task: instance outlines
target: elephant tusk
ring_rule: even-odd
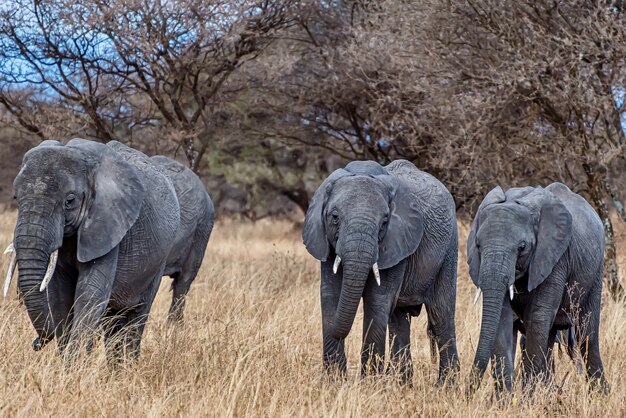
[[[477,302],[479,298],[481,293],[481,289],[479,288],[477,288],[477,291],[474,298],[473,302],[474,306]]]
[[[514,286],[512,283],[509,288],[509,292],[510,300],[513,300],[514,294]]]
[[[15,269],[16,263],[16,254],[13,250],[12,253],[7,273],[4,285],[3,294],[6,299],[9,289]]]
[[[58,258],[58,250],[55,250],[50,256],[50,257],[47,269],[40,287],[40,292],[45,290],[53,276]]]
[[[341,262],[341,258],[338,256],[337,255],[333,265],[333,273],[336,275]]]
[[[5,255],[10,253],[14,253],[14,247],[13,243],[10,243],[5,250],[3,254]]]
[[[380,273],[377,262],[375,263],[372,268],[374,273],[375,278],[378,285],[379,287],[381,284]]]

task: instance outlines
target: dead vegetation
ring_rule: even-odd
[[[390,377],[357,378],[362,318],[358,317],[347,344],[350,369],[347,382],[332,382],[325,378],[321,363],[321,317],[319,305],[319,266],[306,252],[296,231],[286,222],[261,221],[255,224],[226,221],[217,224],[201,271],[192,288],[186,310],[186,325],[174,333],[166,327],[169,279],[165,278],[151,314],[140,360],[114,372],[108,371],[102,348],[70,370],[62,366],[54,343],[38,354],[30,349],[34,333],[14,290],[0,304],[0,414],[4,416],[368,416],[601,416],[623,416],[626,412],[626,359],[623,354],[623,342],[626,337],[625,308],[606,297],[602,300],[601,349],[612,393],[606,397],[589,394],[584,381],[566,355],[557,358],[557,389],[540,388],[531,400],[518,391],[514,399],[501,403],[493,402],[491,382],[488,378],[473,399],[466,399],[462,391],[435,388],[436,368],[431,362],[424,315],[413,322],[414,343],[412,347],[415,371],[413,387],[397,385]],[[479,332],[480,308],[471,304],[474,288],[468,277],[463,244],[460,249],[456,323],[463,378],[468,374]],[[0,214],[0,244],[6,245],[11,237],[16,214]],[[9,260],[1,259],[0,275],[4,276]],[[626,267],[626,258],[620,253],[620,267]],[[468,229],[461,225],[461,243]]]

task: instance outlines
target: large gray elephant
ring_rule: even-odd
[[[35,347],[41,347],[56,334],[61,353],[70,347],[73,354],[83,340],[89,344],[94,332],[101,324],[105,325],[105,341],[108,354],[115,358],[124,347],[133,358],[139,355],[141,338],[148,314],[164,273],[171,274],[176,282],[195,275],[198,267],[197,253],[204,253],[204,249],[194,249],[194,255],[183,257],[188,246],[181,246],[183,226],[181,220],[195,218],[181,213],[175,187],[177,175],[171,169],[177,166],[150,158],[117,142],[105,144],[74,138],[65,147],[59,141],[45,141],[25,155],[22,168],[15,180],[14,187],[19,206],[13,243],[19,272],[18,288],[38,336]],[[188,284],[181,284],[182,293],[174,295],[172,315],[176,316]],[[213,214],[209,213],[200,224],[200,231],[212,224]],[[197,242],[205,247],[209,235],[202,231]],[[171,264],[170,271],[165,270],[168,259]],[[187,175],[182,169],[178,174],[182,178]],[[206,210],[211,210],[212,205],[205,205]]]
[[[304,222],[303,239],[308,251],[321,262],[321,300],[323,327],[323,361],[327,369],[338,369],[344,374],[346,370],[344,341],[352,326],[361,296],[364,303],[362,373],[383,371],[386,331],[389,326],[392,364],[405,380],[410,380],[413,373],[410,352],[410,317],[419,315],[422,305],[426,306],[430,331],[439,348],[439,383],[444,382],[450,373],[459,370],[454,321],[455,309],[457,257],[457,233],[455,205],[449,192],[437,179],[419,170],[410,161],[398,160],[385,167],[371,161],[349,163],[345,168],[334,171],[315,192]]]
[[[491,358],[498,389],[511,390],[517,332],[514,326],[514,314],[521,320],[526,337],[523,353],[523,384],[551,377],[552,350],[558,331],[573,327],[578,345],[585,360],[587,378],[604,390],[608,390],[599,349],[599,328],[604,246],[604,235],[602,223],[592,207],[580,196],[561,183],[554,183],[545,188],[537,187],[511,188],[506,193],[499,187],[494,188],[485,198],[479,207],[468,238],[467,250],[470,275],[478,290],[476,297],[483,293],[483,309],[480,335],[474,362],[472,386],[477,386]]]

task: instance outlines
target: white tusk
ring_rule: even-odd
[[[338,256],[336,256],[336,258],[334,262],[333,269],[333,273],[336,275],[341,262],[341,258]]]
[[[47,269],[40,287],[40,291],[41,291],[45,290],[49,283],[54,273],[56,265],[58,258],[58,250],[55,250],[50,256],[49,263]]]
[[[481,290],[482,289],[478,288],[473,301],[474,306],[477,302],[479,298],[481,293]]]
[[[380,273],[377,262],[373,266],[373,270],[376,281],[379,287],[381,284]]]
[[[6,299],[9,289],[15,269],[16,261],[16,254],[13,250],[9,265],[4,285],[3,294]]]
[[[509,292],[510,300],[513,300],[514,294],[514,286],[512,283],[509,288]]]
[[[10,253],[14,253],[14,246],[11,242],[5,250],[3,254],[5,255]]]

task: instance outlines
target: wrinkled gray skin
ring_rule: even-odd
[[[155,156],[150,158],[151,162],[162,169],[172,182],[177,196],[180,209],[180,221],[173,247],[168,256],[164,274],[172,278],[172,301],[169,311],[168,318],[169,322],[182,323],[186,295],[201,265],[214,223],[215,213],[213,204],[202,182],[192,170],[175,161],[163,156]]]
[[[557,330],[554,343],[559,345],[559,352],[561,353],[564,347],[568,356],[575,364],[578,373],[582,375],[583,369],[582,360],[577,356],[575,334],[574,327],[570,327],[563,330]],[[515,318],[514,323],[514,332],[520,332],[520,350],[523,352],[526,348],[526,342],[525,329],[522,322],[519,318]],[[549,350],[550,355],[547,364],[553,375],[555,372],[554,356],[552,354],[554,351],[554,344]],[[502,388],[501,383],[503,382],[497,382],[496,390]],[[517,334],[514,334],[514,344]]]
[[[383,372],[387,326],[390,332],[391,364],[409,382],[413,374],[410,353],[410,317],[419,315],[422,305],[426,306],[429,328],[439,348],[439,382],[443,383],[450,373],[459,370],[454,323],[456,288],[457,246],[457,232],[454,202],[448,190],[435,178],[419,170],[408,161],[398,160],[385,167],[371,161],[350,163],[345,168],[334,171],[321,185],[315,193],[305,219],[303,239],[308,251],[321,262],[321,297],[323,328],[323,360],[327,370],[347,371],[344,341],[350,330],[361,298],[364,305],[362,372]],[[377,285],[371,269],[375,262],[380,267],[381,285]],[[333,264],[337,254],[342,260],[337,274],[333,274]]]
[[[173,238],[179,231],[181,216],[175,189],[163,168],[156,165],[145,155],[115,142],[106,145],[75,138],[65,146],[56,141],[46,141],[25,155],[21,171],[15,179],[14,187],[19,206],[14,242],[19,268],[18,287],[38,336],[34,348],[40,348],[56,334],[60,352],[74,354],[83,340],[90,347],[93,333],[101,323],[105,326],[105,344],[110,358],[118,358],[123,348],[132,358],[139,355],[141,338],[147,317],[165,269],[166,262],[176,242]],[[51,253],[58,248],[59,256],[54,275],[46,291],[40,293],[39,288]]]
[[[513,325],[514,315],[521,319],[526,336],[523,357],[523,381],[525,385],[540,379],[551,378],[552,350],[558,331],[573,327],[585,365],[588,379],[603,390],[608,390],[599,350],[599,326],[604,247],[604,233],[601,221],[591,206],[581,197],[561,183],[554,183],[545,188],[538,187],[512,188],[505,193],[498,186],[486,196],[479,208],[468,237],[467,251],[471,279],[483,292],[483,309],[480,336],[474,361],[473,378],[474,389],[483,375],[490,360],[494,360],[493,368],[498,390],[511,390],[517,332]],[[514,299],[510,301],[508,287],[514,284]]]

